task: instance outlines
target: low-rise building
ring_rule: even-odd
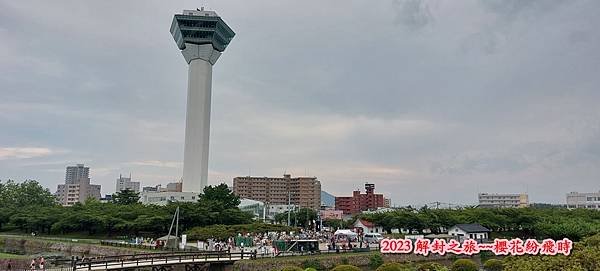
[[[600,191],[598,192],[587,193],[571,192],[566,195],[567,208],[573,209],[574,208],[578,208],[595,209],[600,210]]]
[[[198,193],[192,192],[140,192],[140,203],[145,204],[166,205],[170,202],[196,202],[198,199]]]
[[[278,214],[287,213],[285,212],[292,211],[298,209],[298,206],[293,204],[289,205],[283,204],[270,204],[268,205],[267,206],[267,216],[272,219]]]
[[[245,212],[251,213],[254,217],[255,218],[263,219],[266,214],[265,205],[263,202],[249,199],[240,199],[240,203],[238,206],[239,209]]]
[[[342,220],[343,218],[343,211],[339,210],[329,209],[325,209],[327,210],[320,210],[320,218],[323,220]]]
[[[529,203],[528,194],[523,193],[517,194],[511,194],[489,193],[479,193],[478,196],[479,203],[479,207],[500,208],[517,208],[528,207]]]
[[[458,224],[448,229],[448,234],[454,237],[461,242],[468,239],[473,239],[481,242],[489,239],[489,234],[491,230],[479,224]]]
[[[362,219],[358,219],[354,222],[353,226],[356,232],[360,234],[365,233],[383,233],[384,231],[383,227],[381,226],[376,225],[372,222]]]

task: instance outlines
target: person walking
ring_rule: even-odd
[[[7,270],[12,270],[12,260],[9,260],[7,264]]]
[[[36,269],[36,263],[35,259],[32,259],[31,263],[30,264],[30,269],[31,271],[35,271]]]
[[[45,271],[45,259],[42,257],[40,257],[39,260],[39,265],[41,270],[44,271]]]

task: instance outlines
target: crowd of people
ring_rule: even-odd
[[[338,251],[351,250],[355,248],[369,248],[369,243],[364,240],[360,236],[352,237],[341,235],[336,235],[332,232],[326,231],[317,232],[319,231],[302,230],[304,231],[290,233],[286,232],[252,233],[239,234],[236,236],[232,236],[225,240],[221,240],[209,239],[205,241],[198,240],[196,247],[201,250],[216,251],[221,251],[225,250],[234,251],[253,251],[262,256],[270,255],[275,256],[280,252],[276,242],[281,242],[290,243],[296,240],[314,240],[317,247],[311,248],[311,250],[325,250],[323,249]],[[299,250],[306,249],[303,245]]]

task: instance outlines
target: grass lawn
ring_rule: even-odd
[[[62,242],[84,243],[91,244],[99,244],[101,240],[101,237],[95,238],[94,236],[76,235],[78,234],[68,235],[40,235],[32,236],[28,234],[17,233],[3,232],[5,233],[0,233],[0,237],[18,238],[22,239],[33,240],[42,240]]]
[[[0,259],[27,259],[28,257],[24,255],[9,254],[0,252]]]

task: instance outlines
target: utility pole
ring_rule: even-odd
[[[287,209],[286,207],[288,213],[287,222],[288,227],[292,224],[290,224],[291,222],[290,216],[291,214],[290,206],[291,204],[291,191],[288,191],[288,204]]]

